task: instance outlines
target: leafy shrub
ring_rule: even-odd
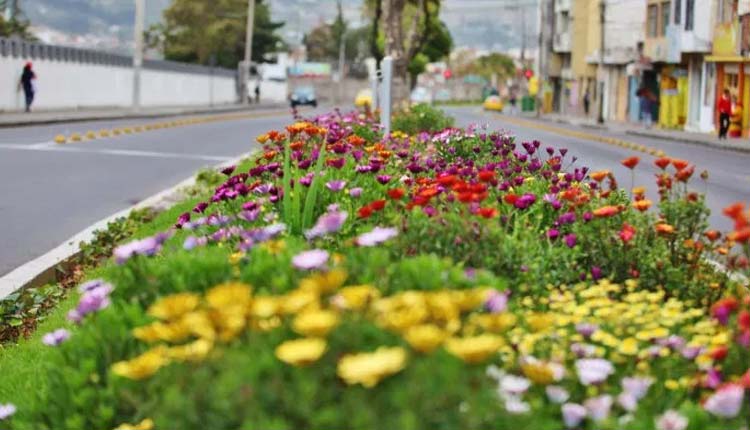
[[[418,104],[398,113],[393,118],[392,127],[394,131],[399,131],[411,135],[415,135],[421,132],[437,132],[453,126],[454,122],[453,118],[445,114],[441,109],[433,107],[427,104]]]

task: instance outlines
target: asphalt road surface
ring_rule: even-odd
[[[664,151],[667,156],[688,160],[696,165],[696,172],[690,182],[694,190],[707,193],[706,203],[711,210],[710,224],[714,228],[727,231],[733,224],[721,213],[723,208],[737,201],[750,203],[750,154],[687,143],[659,139],[551,123],[543,121],[537,122],[529,118],[523,118],[523,126],[504,114],[486,112],[474,107],[458,107],[444,109],[455,118],[458,126],[466,126],[471,124],[488,125],[490,129],[507,130],[516,135],[519,142],[537,140],[541,141],[543,145],[570,149],[570,154],[578,157],[577,166],[589,166],[592,170],[609,169],[614,173],[620,187],[630,188],[631,172],[620,164],[621,159],[634,155],[639,156],[641,161],[635,170],[635,186],[647,186],[647,197],[657,202],[655,176],[660,170],[653,164],[654,156],[621,147],[558,133],[549,129],[573,130],[589,134],[616,138]],[[699,173],[704,170],[710,172],[707,184],[699,178]],[[545,129],[535,127],[528,122],[535,122]]]
[[[272,111],[250,111],[247,118],[181,126],[107,138],[59,145],[52,141],[57,134],[81,133],[171,120],[176,118],[117,120],[48,125],[0,129],[0,276],[54,248],[70,237],[101,219],[126,208],[189,177],[201,168],[215,165],[253,150],[256,136],[270,129],[284,126],[293,119],[286,109]]]
[[[248,113],[254,117],[204,123],[62,145],[53,144],[54,135],[160,122],[167,119],[102,121],[0,129],[0,276],[46,252],[95,222],[132,205],[188,177],[201,168],[215,165],[252,150],[255,136],[268,130],[286,125],[291,119],[289,112],[277,111]],[[643,161],[636,169],[636,185],[646,185],[654,193],[654,175],[658,172],[652,163],[653,157],[624,148],[558,133],[548,127],[540,129],[528,124],[519,125],[504,115],[485,113],[475,107],[445,109],[456,118],[459,125],[486,124],[492,129],[508,129],[522,141],[536,139],[557,148],[566,147],[579,158],[578,164],[597,169],[610,169],[616,174],[621,186],[629,186],[630,173],[618,162],[629,155],[639,155]],[[664,150],[668,155],[689,160],[697,164],[697,172],[707,168],[711,177],[705,186],[698,178],[694,181],[702,192],[708,190],[708,203],[713,212],[710,223],[717,228],[726,229],[731,226],[719,210],[736,200],[750,202],[750,155],[700,146],[585,129],[587,133],[616,137]],[[559,129],[569,130],[575,127],[553,125]]]

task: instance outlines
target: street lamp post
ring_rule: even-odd
[[[135,0],[135,13],[134,36],[133,71],[133,83],[132,106],[133,110],[139,110],[141,102],[140,96],[141,90],[141,72],[143,60],[143,38],[145,14],[145,0]]]
[[[600,124],[604,124],[604,92],[605,88],[604,75],[604,62],[605,40],[605,16],[606,0],[600,0],[599,8],[600,16],[600,40],[598,76],[599,84],[598,93],[599,105],[597,122]]]
[[[244,59],[241,68],[240,77],[242,81],[240,86],[242,90],[241,97],[242,104],[248,104],[249,100],[249,89],[248,82],[250,75],[250,71],[252,52],[252,46],[254,26],[255,4],[255,0],[248,0],[248,8],[245,46]]]

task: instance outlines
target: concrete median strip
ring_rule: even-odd
[[[55,248],[41,256],[20,266],[0,278],[0,300],[4,299],[18,290],[29,287],[42,285],[57,281],[57,275],[58,269],[71,263],[80,253],[79,244],[93,240],[95,231],[106,229],[109,223],[119,218],[128,216],[131,211],[148,207],[155,207],[166,209],[181,201],[184,196],[181,191],[185,188],[195,184],[196,178],[195,175],[134,205],[97,222],[89,227],[73,236]],[[239,164],[242,160],[252,156],[258,150],[255,150],[215,165],[217,169],[228,166]]]
[[[621,147],[646,154],[656,157],[662,157],[666,156],[664,151],[648,147],[642,144],[621,139],[594,134],[551,125],[538,121],[532,121],[510,116],[503,116],[503,119],[511,123],[518,125],[546,131],[552,133],[564,135]]]

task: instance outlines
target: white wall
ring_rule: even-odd
[[[33,106],[37,109],[67,109],[99,107],[126,107],[131,105],[133,74],[131,67],[35,59],[32,65],[37,76],[36,85],[37,90]],[[144,69],[141,78],[141,105],[146,106],[184,106],[235,103],[237,99],[235,77],[221,74],[214,75],[199,73],[150,69]],[[12,111],[24,109],[23,92],[17,91],[22,68],[28,60],[0,55],[0,111]]]

